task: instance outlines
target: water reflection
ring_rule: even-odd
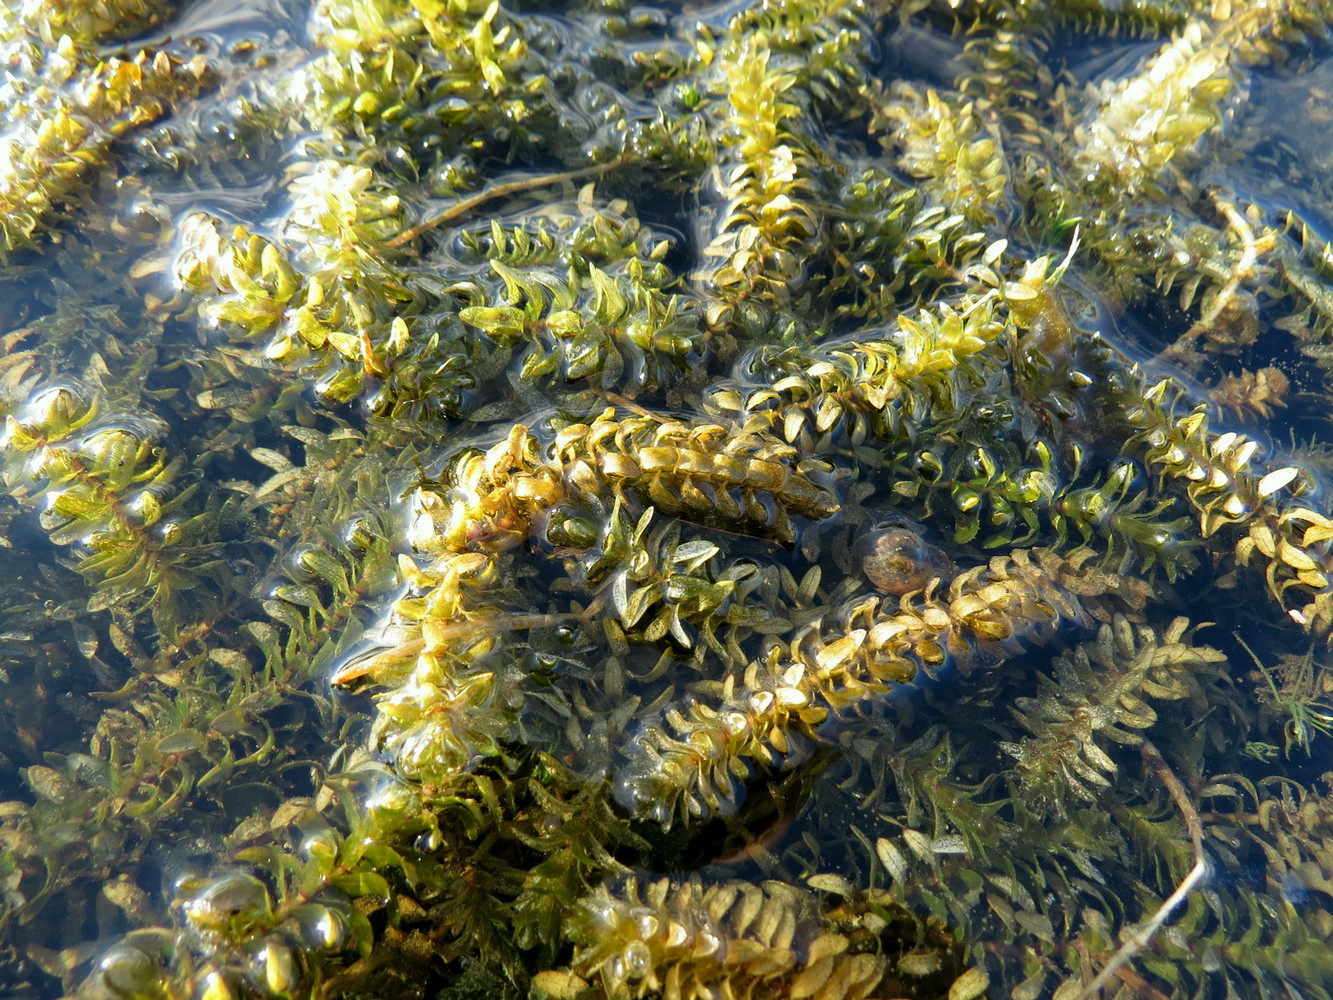
[[[1327,508],[1328,200],[1319,116],[1328,64],[1310,55],[1252,72],[1253,12],[1116,11],[1107,31],[1006,10],[913,10],[730,4],[527,13],[485,5],[189,5],[140,40],[191,87],[136,95],[84,137],[75,128],[116,34],[60,49],[72,70],[46,93],[29,57],[53,42],[31,18],[11,26],[10,95],[43,94],[24,135],[60,133],[49,190],[9,142],[5,263],[3,579],[0,593],[0,976],[13,995],[285,995],[309,991],[623,997],[725,994],[1074,997],[1106,975],[1143,996],[1327,990],[1330,560]]]

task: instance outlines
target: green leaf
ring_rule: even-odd
[[[684,564],[687,570],[694,570],[722,551],[716,544],[705,540],[694,540],[677,546],[670,556],[670,562]]]
[[[329,884],[355,898],[369,896],[379,897],[387,900],[391,898],[391,891],[386,879],[378,873],[361,871],[329,877]]]
[[[157,751],[164,754],[177,754],[193,752],[202,748],[204,744],[202,734],[194,730],[182,730],[165,737],[157,743]]]
[[[348,910],[346,916],[351,943],[356,947],[360,958],[365,959],[371,955],[374,945],[374,932],[368,917],[354,907]]]
[[[989,977],[982,967],[971,967],[952,983],[948,991],[947,1000],[975,1000],[983,995],[990,985]]]
[[[510,306],[500,307],[467,307],[459,311],[458,316],[463,322],[480,329],[490,336],[502,339],[520,336],[526,330],[527,316],[523,309]]]
[[[655,602],[660,594],[656,584],[636,588],[626,601],[621,617],[625,628],[632,629],[641,619],[644,614]]]

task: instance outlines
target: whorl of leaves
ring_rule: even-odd
[[[1319,408],[1333,358],[1317,130],[1268,110],[1317,96],[1330,14],[1327,3],[802,0],[674,11],[609,1],[552,12],[494,0],[328,0],[216,27],[199,6],[65,0],[10,6],[0,27],[8,131],[0,142],[0,544],[12,566],[0,590],[0,992],[142,1000],[416,995],[574,997],[1071,997],[1143,934],[1117,988],[1147,995],[1327,993],[1327,802],[1313,776],[1333,721],[1328,563],[1333,531],[1315,442],[1296,457],[1222,420],[1262,417],[1294,430]],[[1140,931],[1194,868],[1193,816],[1215,873],[1154,936]],[[867,561],[893,531],[920,543]],[[1152,378],[1128,356],[1158,354]]]

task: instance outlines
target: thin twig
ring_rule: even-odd
[[[1183,816],[1192,842],[1195,860],[1194,865],[1172,894],[1163,902],[1146,922],[1131,934],[1092,982],[1079,993],[1076,1000],[1089,1000],[1100,992],[1120,969],[1151,943],[1153,938],[1173,912],[1210,873],[1210,867],[1203,848],[1203,828],[1198,812],[1190,801],[1185,789],[1159,752],[1151,742],[1145,740],[1141,748],[1141,754],[1145,763],[1163,783]]]
[[[602,174],[619,165],[621,161],[617,159],[608,162],[567,171],[529,177],[493,185],[458,201],[440,213],[388,240],[385,246],[397,248],[441,225],[457,220],[489,200],[569,181]]]
[[[668,422],[666,418],[617,393],[607,390],[593,389],[594,393],[599,395],[613,405],[621,407],[642,417],[661,423]]]

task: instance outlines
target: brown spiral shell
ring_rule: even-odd
[[[926,542],[915,526],[899,521],[878,524],[857,542],[854,552],[867,579],[882,592],[898,596],[923,589],[934,579],[949,580],[957,570],[942,550]]]

